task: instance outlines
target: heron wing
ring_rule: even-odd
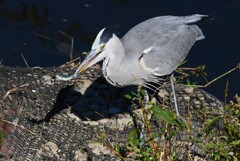
[[[121,40],[125,48],[126,54],[131,56],[128,58],[134,58],[140,60],[140,66],[145,69],[149,71],[154,71],[158,75],[166,75],[171,73],[186,57],[190,49],[195,42],[196,41],[205,38],[201,30],[195,23],[202,20],[211,18],[210,16],[204,15],[195,14],[190,16],[181,17],[177,16],[162,16],[149,19],[137,25],[127,32]]]
[[[167,75],[172,73],[177,67],[186,57],[190,49],[198,38],[200,37],[204,38],[203,37],[201,30],[195,25],[179,25],[174,31],[168,30],[169,34],[165,33],[162,34],[168,35],[167,38],[163,44],[163,40],[154,42],[151,47],[144,50],[148,52],[142,52],[142,54],[140,57],[140,64],[143,68],[153,70],[156,75]],[[158,39],[162,39],[160,34]]]
[[[127,54],[134,54],[139,57],[142,53],[142,51],[151,46],[157,46],[162,47],[166,45],[180,34],[188,34],[189,30],[185,29],[190,26],[191,29],[194,30],[194,34],[197,34],[197,40],[204,38],[204,37],[201,30],[196,26],[193,24],[204,19],[208,18],[210,16],[196,14],[196,15],[187,16],[183,17],[175,16],[161,16],[152,18],[145,21],[135,26],[124,35],[121,40],[125,48]]]

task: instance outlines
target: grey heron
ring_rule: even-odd
[[[103,59],[102,72],[104,77],[111,85],[120,87],[125,86],[134,85],[147,86],[151,83],[159,83],[162,76],[171,75],[173,72],[187,56],[189,51],[196,41],[203,39],[205,38],[201,30],[196,24],[198,22],[210,18],[212,16],[196,14],[195,15],[185,16],[161,16],[152,18],[142,22],[132,28],[120,39],[116,35],[111,29],[103,28],[97,35],[93,43],[89,54],[81,64],[73,75],[69,76],[58,76],[59,79],[64,80],[69,80],[76,77],[80,73]],[[179,115],[175,93],[173,82],[173,79],[170,79],[172,88],[174,95],[175,108],[177,115]]]

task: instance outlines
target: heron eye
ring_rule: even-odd
[[[105,48],[105,44],[104,43],[101,47],[101,51],[102,50]]]

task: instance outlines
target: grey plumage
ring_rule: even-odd
[[[194,23],[208,16],[202,15],[194,15],[190,16],[183,17],[171,16],[164,16],[152,18],[141,23],[134,27],[124,35],[121,41],[117,41],[119,44],[111,54],[117,57],[111,57],[108,63],[109,67],[105,69],[108,74],[108,76],[113,82],[117,82],[119,86],[130,85],[141,85],[145,82],[151,82],[160,80],[156,76],[168,75],[172,73],[180,63],[184,60],[195,41],[200,40],[204,38],[202,31]],[[118,49],[125,51],[124,53],[118,53]],[[145,50],[148,53],[144,53]]]
[[[116,86],[141,85],[150,88],[152,87],[149,82],[159,83],[161,79],[159,77],[171,74],[186,57],[189,51],[196,41],[205,38],[201,30],[196,24],[198,22],[212,17],[209,16],[196,14],[189,16],[182,17],[176,16],[162,16],[149,19],[137,25],[130,30],[120,39],[109,29],[102,29],[98,34],[92,46],[91,51],[85,60],[81,64],[73,75],[66,77],[58,76],[59,79],[66,80],[74,78],[89,67],[102,60],[103,60],[102,72],[104,76],[109,83]],[[174,97],[175,107],[177,115],[179,115],[172,77],[170,78]]]
[[[104,76],[108,82],[115,86],[138,85],[144,85],[145,82],[159,82],[159,76],[170,75],[176,68],[186,57],[190,49],[195,42],[196,41],[205,38],[200,28],[195,23],[202,20],[210,18],[210,16],[197,14],[189,16],[182,17],[176,16],[162,16],[149,19],[137,25],[130,30],[120,39],[110,30],[105,28],[99,32],[92,46],[92,50],[88,57],[73,75],[68,77],[63,77],[59,76],[57,77],[63,80],[67,80],[76,77],[79,71],[84,71],[85,69],[103,59],[103,72]],[[90,57],[94,56],[94,58]]]
[[[159,83],[159,76],[170,75],[186,57],[189,51],[195,42],[204,38],[204,36],[201,30],[196,24],[198,22],[212,17],[209,16],[196,14],[194,15],[182,17],[178,16],[160,16],[149,19],[137,25],[130,30],[120,39],[111,30],[103,28],[98,34],[92,46],[92,50],[86,59],[82,63],[74,74],[74,75],[67,77],[58,76],[59,79],[68,80],[77,76],[79,72],[83,72],[84,70],[102,60],[103,60],[103,64],[102,68],[104,76],[109,83],[115,86],[140,85],[145,85],[149,82]]]

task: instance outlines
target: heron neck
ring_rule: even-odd
[[[121,66],[124,59],[126,52],[125,54],[125,49],[121,41],[118,37],[115,36],[112,42],[108,45],[112,47],[109,47],[107,52],[111,54],[107,57],[105,59],[103,62],[103,66],[102,67],[103,74],[107,81],[111,84],[115,86],[122,86],[117,83],[118,82],[117,79],[121,71]]]
[[[109,54],[110,52],[109,61],[111,62],[108,62],[114,65],[114,66],[119,65],[121,64],[124,58],[126,53],[125,50],[125,49],[120,39],[115,35],[113,35],[113,38],[109,45],[110,47],[108,49]]]

